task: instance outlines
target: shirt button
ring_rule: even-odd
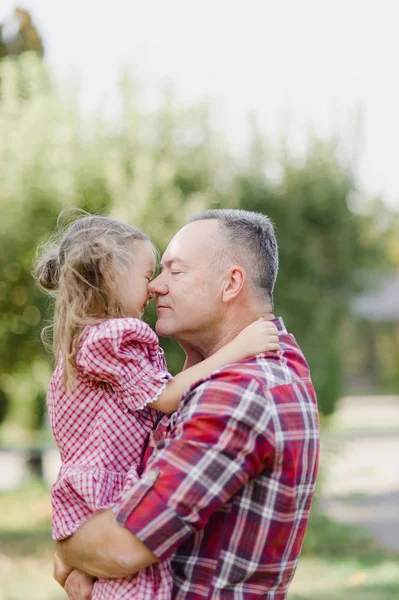
[[[153,469],[146,473],[144,477],[144,478],[147,483],[153,484],[157,480],[159,473],[157,469]]]

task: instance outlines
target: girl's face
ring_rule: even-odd
[[[141,318],[148,303],[152,296],[149,292],[148,285],[154,274],[156,263],[153,251],[151,246],[146,240],[135,240],[132,252],[134,255],[133,261],[127,273],[118,276],[117,280],[119,295],[126,317]]]

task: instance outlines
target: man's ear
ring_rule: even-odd
[[[233,265],[226,274],[223,279],[222,286],[222,302],[228,302],[236,298],[241,292],[245,284],[246,280],[246,275],[245,271],[242,267],[237,265]]]

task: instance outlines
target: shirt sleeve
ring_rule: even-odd
[[[212,514],[224,504],[250,480],[256,477],[274,457],[274,430],[271,401],[258,383],[249,377],[229,371],[220,371],[191,391],[185,400],[178,421],[167,439],[158,444],[156,455],[150,459],[141,479],[115,510],[117,521],[128,529],[149,547],[160,560],[169,557],[185,539],[206,525]]]
[[[137,319],[112,319],[90,328],[83,340],[77,353],[76,359],[77,367],[86,375],[96,382],[109,384],[122,402],[132,410],[138,410],[155,400],[160,395],[166,384],[172,377],[167,369],[162,349],[159,346],[158,339],[154,331],[145,323]]]

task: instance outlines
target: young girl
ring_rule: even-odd
[[[135,228],[107,217],[87,216],[77,219],[65,234],[58,246],[53,246],[37,263],[35,274],[38,286],[56,296],[54,324],[54,352],[58,362],[50,383],[47,398],[51,426],[61,457],[62,464],[57,479],[52,488],[53,539],[61,540],[71,535],[93,512],[112,506],[138,480],[141,460],[150,434],[164,413],[176,411],[181,396],[189,386],[224,365],[261,352],[278,349],[276,328],[271,322],[257,321],[245,329],[229,344],[209,358],[185,370],[173,378],[168,372],[163,353],[155,333],[141,318],[151,296],[147,289],[155,268],[155,250],[149,239]],[[93,600],[123,599],[166,600],[171,597],[172,579],[169,561],[163,561],[144,570],[132,578],[95,581]]]

